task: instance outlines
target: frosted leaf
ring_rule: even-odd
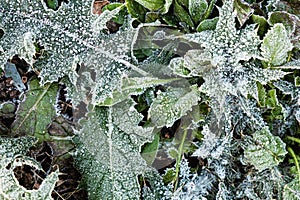
[[[282,78],[286,73],[279,71],[263,70],[251,61],[249,61],[252,58],[260,58],[260,53],[258,48],[261,42],[257,34],[257,29],[252,25],[248,26],[244,29],[236,30],[235,25],[235,12],[233,12],[233,0],[227,0],[219,10],[220,14],[215,30],[205,31],[199,33],[182,35],[182,37],[192,42],[199,43],[205,50],[192,50],[187,52],[184,58],[176,58],[172,60],[170,66],[176,74],[184,77],[197,76],[201,76],[206,81],[200,86],[200,91],[206,93],[211,99],[210,105],[218,120],[221,120],[224,115],[226,120],[230,125],[232,120],[230,108],[229,99],[233,96],[240,98],[240,95],[247,99],[249,94],[258,101],[258,91],[256,82],[258,81],[265,85],[268,82]],[[236,102],[236,106],[242,103]],[[247,61],[249,62],[240,62],[242,61]]]
[[[201,20],[206,11],[208,7],[208,4],[206,0],[189,0],[188,5],[189,12],[193,20],[197,23]]]
[[[106,23],[118,14],[123,7],[124,6],[118,6],[118,7],[110,11],[108,9],[101,13],[101,15],[94,21],[92,26],[95,33],[96,34],[100,34],[98,33],[104,29],[107,29]]]
[[[32,64],[32,56],[34,52],[34,44],[38,44],[44,47],[43,52],[41,57],[33,64],[32,68],[38,72],[42,84],[57,81],[60,77],[68,76],[71,82],[70,86],[75,85],[75,88],[69,88],[69,91],[73,92],[70,97],[76,96],[75,92],[81,94],[92,91],[92,96],[91,100],[93,104],[100,102],[110,95],[112,91],[119,86],[119,80],[123,73],[131,67],[135,67],[128,62],[131,42],[134,34],[133,28],[129,25],[124,25],[118,33],[107,36],[98,31],[103,28],[106,17],[96,16],[91,13],[92,0],[82,1],[73,0],[62,4],[56,12],[47,8],[44,1],[36,0],[23,0],[22,3],[6,0],[0,2],[0,13],[4,14],[0,21],[0,25],[4,30],[4,34],[0,41],[0,45],[4,51],[0,55],[0,63],[4,63],[8,59],[17,53],[21,58],[25,58],[28,63]],[[86,75],[80,77],[76,70],[76,63],[82,63],[87,73],[95,72],[97,76],[93,80],[94,84],[90,84],[90,79],[85,82]],[[118,8],[108,15],[111,18]],[[77,87],[78,79],[80,79],[81,85]]]
[[[229,135],[222,138],[217,134],[212,132],[208,126],[206,124],[203,128],[202,134],[203,136],[203,141],[198,149],[194,152],[192,156],[200,157],[204,159],[210,157],[215,159],[219,159],[222,154],[225,150],[225,148],[229,145],[230,139]]]
[[[212,31],[206,31],[198,33],[184,35],[183,37],[191,41],[196,42],[200,44],[205,47],[207,51],[211,53],[212,57],[212,64],[215,66],[222,66],[227,62],[226,66],[232,64],[231,68],[235,67],[239,61],[244,60],[248,60],[253,57],[258,58],[259,56],[258,47],[260,43],[259,37],[257,35],[257,31],[252,25],[248,26],[244,29],[240,30],[236,30],[235,25],[235,14],[233,11],[233,1],[227,0],[219,11],[220,12],[219,21],[217,22],[216,29]]]
[[[289,39],[288,34],[283,24],[279,23],[276,23],[268,32],[265,36],[263,40],[263,42],[261,48],[263,58],[270,64],[274,66],[277,66],[282,64],[285,63],[288,55],[287,53],[292,50],[293,46]]]
[[[277,81],[273,83],[275,87],[279,89],[279,90],[283,92],[283,94],[287,95],[291,95],[292,99],[296,99],[297,97],[297,90],[293,84],[287,81],[282,80],[278,80],[280,81]]]
[[[51,194],[54,189],[55,185],[58,180],[59,171],[57,170],[51,173],[44,179],[42,183],[38,189],[28,190],[21,186],[15,176],[14,169],[19,166],[28,165],[42,171],[42,168],[37,161],[32,159],[24,156],[29,150],[29,149],[36,141],[36,139],[30,137],[14,138],[5,138],[1,137],[0,140],[0,199],[11,199],[30,200],[39,199],[52,200]]]
[[[169,87],[166,92],[160,92],[157,97],[150,106],[149,113],[151,120],[156,126],[160,127],[164,126],[171,127],[175,121],[179,119],[183,116],[187,114],[188,111],[192,110],[192,106],[196,105],[200,99],[199,94],[198,88],[195,86],[191,86],[190,88],[178,87]]]
[[[172,59],[169,65],[169,66],[173,71],[176,74],[182,77],[202,76],[205,72],[209,71],[209,69],[213,67],[211,64],[211,54],[202,50],[189,50],[184,56],[184,58],[176,58]]]
[[[218,186],[218,190],[219,189],[217,194],[216,197],[217,200],[225,200],[229,199],[228,200],[233,198],[231,195],[230,197],[231,191],[228,190],[224,182],[220,182]]]
[[[263,171],[263,170],[277,166],[280,162],[282,162],[287,152],[285,149],[285,143],[277,136],[273,136],[270,132],[268,128],[269,127],[267,127],[255,132],[253,135],[253,144],[248,145],[245,149],[244,155],[246,160],[251,164],[259,171]]]
[[[239,0],[235,0],[234,3],[234,9],[237,14],[236,13],[237,17],[237,18],[239,21],[240,26],[244,26],[242,25],[247,21],[254,11],[254,10],[249,4],[244,1]]]
[[[299,200],[300,198],[300,186],[299,179],[294,179],[294,180],[284,186],[283,197],[284,200]]]
[[[249,173],[245,176],[243,182],[238,185],[236,193],[236,197],[240,199],[249,199],[253,200],[262,199],[267,199],[270,197],[282,197],[283,185],[284,187],[285,183],[284,177],[277,168],[272,168],[274,169],[270,169],[259,172],[257,171],[250,171],[253,173]]]
[[[137,175],[141,174],[147,169],[147,164],[140,155],[141,146],[145,143],[151,141],[152,137],[152,128],[143,128],[137,125],[144,118],[135,110],[133,100],[126,100],[111,107],[95,107],[88,115],[88,119],[79,121],[83,128],[79,131],[76,131],[75,143],[79,146],[75,155],[77,164],[83,173],[90,199],[97,199],[101,198],[112,199],[138,199],[140,193]]]
[[[174,81],[178,80],[178,78],[161,79],[150,77],[142,77],[144,78],[137,77],[127,78],[129,77],[124,77],[121,81],[121,89],[117,89],[113,91],[111,97],[106,98],[103,102],[98,105],[103,106],[111,106],[122,101],[123,101],[128,98],[132,95],[138,95],[143,93],[147,88],[154,87],[158,85],[162,85],[170,83]]]
[[[300,59],[296,60],[294,60],[284,64],[285,65],[281,66],[276,67],[276,68],[283,69],[296,69],[300,70]]]

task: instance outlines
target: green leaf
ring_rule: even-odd
[[[123,4],[119,4],[115,3],[116,4],[109,4],[108,3],[109,7],[104,7],[103,11],[99,17],[95,20],[93,26],[94,32],[99,33],[100,33],[100,31],[107,28],[106,23],[110,20],[116,17],[124,7]],[[121,21],[120,24],[122,24]]]
[[[163,14],[167,13],[172,3],[172,0],[134,0],[146,8],[152,11],[158,11],[158,10]]]
[[[294,84],[297,88],[298,87],[300,86],[300,77],[298,76],[297,77],[296,76],[294,80]]]
[[[253,135],[253,144],[249,144],[245,149],[244,154],[246,161],[253,165],[258,171],[262,171],[266,169],[278,166],[279,163],[283,161],[287,152],[285,149],[286,145],[278,136],[273,136],[270,132],[268,128],[269,127],[267,127],[255,132]]]
[[[300,48],[300,21],[299,16],[291,14],[285,11],[276,11],[278,12],[273,12],[269,14],[269,16],[268,20],[269,24],[273,25],[277,23],[282,23],[285,27],[291,40],[291,41],[295,47]]]
[[[271,12],[268,18],[268,23],[273,26],[274,25],[277,23],[279,23],[283,24],[286,29],[287,33],[288,31],[288,35],[289,35],[295,31],[295,26],[297,21],[297,16],[295,16],[289,13],[281,11],[276,11],[278,12]]]
[[[299,200],[300,198],[300,184],[298,179],[294,179],[294,180],[284,186],[283,195],[283,199],[286,200]]]
[[[266,103],[267,107],[274,108],[279,104],[277,97],[276,90],[274,89],[270,90],[268,92],[268,98],[266,99]]]
[[[234,9],[237,14],[236,13],[237,17],[237,18],[240,24],[240,27],[242,27],[246,21],[247,21],[254,11],[250,6],[250,5],[242,0],[234,0]]]
[[[12,125],[12,130],[14,135],[33,135],[41,139],[46,139],[48,134],[46,134],[47,130],[47,126],[49,125],[56,114],[55,107],[58,89],[58,84],[52,83],[53,84],[48,84],[44,86],[40,86],[38,79],[34,79],[30,81],[29,90],[25,94],[26,97],[24,98],[23,102],[21,102],[17,111],[16,119]]]
[[[189,88],[177,87],[171,87],[167,88],[166,92],[160,91],[157,97],[153,102],[149,110],[150,119],[156,126],[161,127],[166,126],[171,127],[175,121],[179,119],[192,109],[192,106],[196,105],[200,99],[198,88],[194,85]]]
[[[205,13],[208,7],[208,4],[206,0],[189,0],[188,7],[189,5],[189,12],[191,16],[191,17],[195,23],[196,24],[198,24],[200,21],[202,17]]]
[[[139,21],[144,22],[145,20],[145,16],[147,12],[147,9],[145,7],[138,3],[134,0],[126,0],[126,4],[125,4],[127,9],[129,13],[133,18],[137,18]]]
[[[21,166],[27,165],[32,167],[38,170],[43,170],[39,163],[31,158],[24,156],[28,152],[30,147],[35,143],[36,143],[36,139],[30,137],[10,138],[6,138],[0,137],[0,180],[1,184],[0,191],[0,199],[18,199],[22,200],[35,199],[39,199],[52,200],[51,195],[58,180],[59,171],[57,170],[51,173],[45,178],[41,184],[38,189],[29,190],[20,185],[18,180],[16,179],[14,169]]]
[[[267,21],[263,16],[252,14],[251,17],[252,21],[257,24],[258,24],[259,28],[258,26],[258,35],[260,36],[264,36],[267,31],[269,26]]]
[[[216,17],[212,19],[206,19],[201,22],[200,23],[197,28],[197,30],[196,28],[197,32],[199,32],[209,30],[214,30],[216,27],[217,23],[219,19],[219,17]]]
[[[266,92],[264,86],[259,82],[257,82],[258,98],[259,101],[258,101],[261,107],[265,107],[266,103]]]
[[[187,11],[183,7],[183,6],[178,3],[177,0],[174,0],[174,14],[179,20],[179,21],[184,23],[190,28],[195,28],[194,23],[191,17]]]
[[[137,95],[143,93],[147,88],[154,87],[154,86],[167,84],[177,80],[179,79],[177,78],[161,79],[148,77],[144,77],[142,78],[138,77],[135,77],[131,78],[123,78],[121,84],[121,89],[115,90],[113,91],[112,95],[99,104],[97,105],[102,106],[111,106],[118,103],[123,101],[132,95]]]
[[[59,5],[58,0],[45,0],[47,6],[52,9],[54,10],[58,10],[57,9]]]
[[[137,176],[143,173],[147,167],[145,160],[141,157],[140,153],[142,145],[153,140],[152,135],[152,128],[144,128],[138,125],[143,116],[135,111],[133,100],[126,100],[111,107],[95,107],[94,110],[89,112],[87,119],[82,119],[80,122],[82,128],[76,134],[74,141],[77,145],[77,149],[75,156],[77,165],[82,172],[87,188],[89,195],[89,199],[96,200],[100,197],[106,199],[138,199],[140,195],[140,189]]]
[[[286,62],[287,60],[288,52],[292,50],[293,46],[289,39],[288,34],[283,24],[279,23],[273,26],[268,32],[264,38],[261,47],[262,55],[265,60],[269,63],[269,65],[277,66],[282,64]]]
[[[142,148],[141,155],[146,161],[149,166],[151,166],[154,160],[155,159],[159,144],[160,138],[160,134],[158,133],[156,134],[155,135],[153,141],[149,143],[146,143]]]

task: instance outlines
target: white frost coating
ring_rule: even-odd
[[[67,4],[63,3],[56,12],[46,8],[44,2],[39,0],[23,0],[21,5],[14,1],[0,1],[0,10],[5,12],[1,20],[1,25],[6,32],[0,40],[0,45],[3,51],[0,56],[0,63],[5,63],[7,59],[16,54],[33,64],[32,56],[35,51],[34,42],[44,47],[44,52],[37,62],[34,63],[34,69],[38,71],[41,82],[43,84],[56,81],[60,78],[65,76],[69,77],[71,83],[67,83],[69,87],[69,94],[71,98],[78,95],[85,95],[91,91],[86,88],[92,89],[92,103],[95,104],[100,102],[110,95],[112,91],[118,87],[120,78],[125,71],[132,68],[138,71],[138,68],[130,63],[128,56],[130,51],[130,47],[134,31],[132,27],[126,23],[117,34],[107,35],[100,32],[107,20],[115,16],[122,6],[112,11],[107,11],[102,15],[98,17],[91,13],[92,0],[86,1],[71,1]],[[86,72],[94,71],[97,77],[92,81],[96,84],[90,84],[90,78],[85,82],[86,75],[81,77],[76,74],[76,62],[83,64]],[[32,6],[32,12],[27,11]],[[19,52],[20,49],[25,51]],[[84,74],[82,70],[80,74]]]
[[[255,132],[253,135],[253,140],[252,144],[249,144],[245,149],[244,155],[246,160],[255,167],[258,171],[262,171],[266,169],[271,168],[278,165],[281,161],[282,162],[287,152],[285,149],[286,145],[278,136],[273,136],[270,132],[268,127],[267,127]]]
[[[192,106],[197,105],[200,99],[200,95],[197,86],[194,86],[178,88],[168,88],[166,92],[160,92],[157,97],[151,105],[149,111],[149,115],[152,121],[156,126],[160,127],[164,126],[171,127],[175,121],[179,119],[183,116],[187,114],[187,112],[192,110]]]
[[[120,6],[110,11],[111,10],[106,10],[93,22],[92,27],[95,34],[99,34],[103,29],[107,29],[106,24],[108,21],[118,14],[123,7],[124,6]]]
[[[202,50],[189,50],[183,58],[176,58],[172,60],[169,66],[176,74],[182,77],[201,76],[206,81],[200,86],[200,91],[206,93],[211,99],[210,105],[213,111],[216,115],[217,119],[221,120],[223,116],[230,117],[230,114],[225,112],[225,108],[235,106],[227,103],[230,96],[243,99],[244,102],[237,102],[235,107],[240,107],[249,116],[254,116],[248,109],[243,106],[248,100],[249,94],[258,101],[258,94],[257,81],[264,85],[270,82],[283,78],[287,73],[279,70],[271,69],[263,69],[249,59],[256,58],[262,59],[258,48],[261,42],[257,34],[257,28],[252,25],[248,26],[244,29],[236,30],[235,25],[235,12],[233,12],[233,0],[225,0],[223,6],[219,9],[220,13],[219,20],[216,25],[216,29],[211,31],[204,31],[199,33],[183,35],[182,37],[190,41],[198,43],[206,49]],[[230,125],[231,119],[226,119]],[[255,120],[251,117],[255,121],[262,121],[260,120]]]
[[[192,156],[199,157],[203,158],[204,159],[209,157],[215,159],[219,159],[220,157],[223,153],[226,147],[227,148],[229,144],[229,137],[227,136],[223,138],[220,138],[219,135],[212,132],[206,124],[203,128],[202,135],[204,136],[203,141],[200,147],[194,152]]]
[[[265,36],[261,47],[262,55],[264,58],[270,65],[277,66],[282,64],[285,63],[288,55],[287,53],[293,49],[293,46],[288,36],[288,34],[283,24],[279,23],[276,23],[268,32]]]
[[[140,155],[141,146],[146,142],[152,141],[152,128],[143,128],[137,125],[142,120],[142,116],[135,110],[133,101],[126,100],[109,107],[96,107],[94,111],[90,112],[87,120],[81,120],[82,129],[76,133],[75,141],[78,146],[76,154],[76,162],[84,174],[84,178],[87,184],[90,199],[97,199],[100,197],[105,197],[108,199],[138,199],[139,195],[139,187],[137,175],[141,174],[146,170],[147,166],[146,162]]]

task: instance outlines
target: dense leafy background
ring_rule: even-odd
[[[7,199],[179,199],[300,199],[300,169],[299,165],[300,125],[300,3],[296,0],[158,0],[95,1],[71,0],[67,2],[59,0],[2,0],[0,4],[0,60],[2,68],[0,83],[0,198]]]

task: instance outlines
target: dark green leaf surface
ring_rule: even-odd
[[[40,86],[38,79],[34,79],[30,81],[29,90],[26,92],[24,100],[21,103],[18,109],[16,119],[13,125],[12,130],[14,135],[33,135],[41,139],[46,139],[47,135],[47,128],[56,114],[55,107],[58,89],[58,84],[52,83],[53,84],[48,84],[44,86]]]

